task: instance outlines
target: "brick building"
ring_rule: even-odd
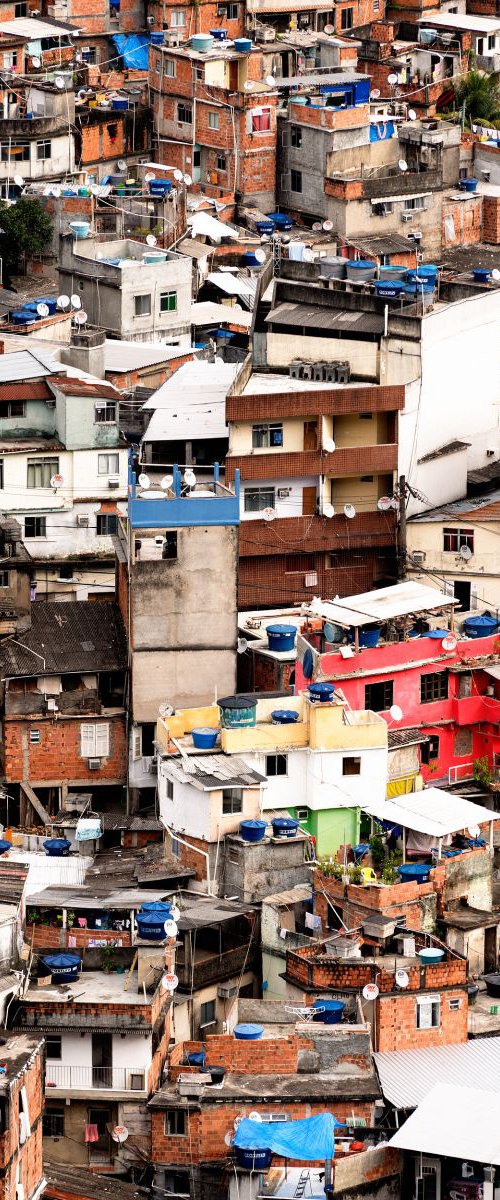
[[[38,1034],[9,1034],[2,1036],[2,1075],[0,1085],[0,1161],[1,1175],[0,1194],[3,1200],[18,1200],[22,1194],[28,1200],[37,1200],[43,1191],[45,1182],[43,1173],[42,1154],[42,1117],[44,1098],[44,1041]]]

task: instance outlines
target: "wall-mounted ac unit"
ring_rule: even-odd
[[[426,552],[421,550],[417,550],[412,552],[412,561],[417,565],[425,562],[426,556]]]
[[[409,211],[403,211],[401,214],[401,219],[403,223],[411,221],[413,218],[413,212]]]
[[[86,514],[78,514],[76,519],[76,523],[79,528],[89,528],[89,516]]]
[[[47,698],[47,708],[48,712],[58,712],[58,707],[55,698]]]
[[[88,766],[89,770],[95,771],[100,770],[101,764],[101,758],[88,758]]]
[[[120,479],[118,475],[113,475],[108,477],[108,487],[111,489],[115,489],[119,487],[120,483]]]
[[[237,995],[238,991],[238,986],[230,984],[223,984],[218,986],[217,993],[218,998],[223,1000],[230,999]]]
[[[288,498],[291,494],[292,490],[289,486],[285,488],[277,488],[277,499],[284,499]]]

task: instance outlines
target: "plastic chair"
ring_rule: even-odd
[[[368,885],[371,883],[377,883],[377,877],[372,867],[365,867],[361,868],[362,872],[363,880],[363,885]]]

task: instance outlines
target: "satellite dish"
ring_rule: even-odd
[[[398,77],[396,74],[392,73],[387,76],[388,77],[387,82],[388,80],[389,85],[394,86],[398,81]]]
[[[336,445],[335,441],[331,438],[328,437],[324,439],[323,448],[325,452],[332,453],[335,451]]]
[[[260,250],[256,250],[254,253],[254,256],[260,264],[264,263],[266,259],[266,255],[264,251]]]
[[[32,66],[36,69],[40,68],[41,64],[41,59],[37,56],[33,56],[31,62],[32,62]]]
[[[269,87],[273,87],[276,85],[276,81],[273,75],[270,75],[266,77],[266,82]]]
[[[257,1111],[252,1111],[249,1115],[249,1119],[253,1121],[258,1123],[262,1122],[262,1118],[261,1114]]]
[[[248,641],[244,638],[238,638],[237,645],[237,654],[241,654],[245,653],[248,647]]]
[[[14,184],[19,187],[23,187],[24,185],[24,179],[22,175],[18,174],[14,175]]]
[[[394,704],[389,708],[390,715],[393,721],[400,722],[403,718],[403,712],[400,706]]]
[[[377,983],[367,983],[363,989],[362,994],[364,998],[369,1001],[376,1000],[379,994],[379,989]]]
[[[101,191],[100,185],[94,184],[92,184],[90,188],[91,194],[95,197],[99,196]]]
[[[233,1139],[231,1132],[227,1132],[224,1138],[225,1144],[228,1148],[232,1145]]]
[[[400,171],[404,173],[408,170],[408,165],[405,159],[399,159],[398,164]]]
[[[264,244],[269,243],[270,239],[269,235],[263,234],[260,238],[261,245],[262,244]]]
[[[167,718],[174,714],[174,709],[172,705],[166,704],[161,704],[159,707],[159,713],[162,718]]]
[[[266,507],[262,512],[263,519],[267,522],[272,522],[276,518],[277,514],[275,509],[271,507]]]
[[[378,499],[377,503],[377,507],[379,511],[384,512],[389,510],[392,506],[391,497],[387,496],[383,496]]]
[[[376,100],[380,98],[380,90],[376,88],[371,91],[370,95],[370,99],[372,100]]]
[[[411,122],[416,120],[416,112],[412,109],[411,108],[408,112],[408,118]]]
[[[326,24],[323,31],[325,34],[330,35],[334,33],[334,27],[332,24],[328,23],[329,24]]]
[[[452,635],[447,635],[442,641],[441,645],[444,650],[448,652],[452,652],[456,649],[457,643],[457,639]]]
[[[157,239],[155,235],[153,234],[148,234],[146,238],[146,244],[151,247],[153,247],[157,245]]]
[[[121,159],[117,161],[117,166],[119,170],[119,171],[124,172],[127,170],[127,163],[125,160]]]
[[[37,306],[36,310],[38,315],[42,318],[48,317],[49,313],[49,308],[47,304],[41,301]]]
[[[58,185],[56,185],[51,189],[51,193],[54,198],[60,198],[61,194],[61,187]]]
[[[492,279],[497,283],[500,279],[500,271],[496,268],[492,270],[491,275]]]
[[[60,90],[64,89],[65,85],[65,81],[63,76],[56,76],[55,81],[55,86]]]
[[[193,488],[196,484],[196,476],[193,470],[189,468],[187,468],[183,476],[183,482],[188,486]]]
[[[333,222],[328,219],[324,221],[322,225],[322,229],[327,232],[331,231],[333,228]]]
[[[174,179],[178,182],[182,181],[183,177],[182,173],[179,169],[175,169],[173,173],[174,177]]]
[[[176,937],[178,932],[178,927],[176,923],[173,919],[169,919],[165,922],[165,926],[164,926],[167,937],[172,938]]]
[[[154,172],[148,171],[147,173],[146,171],[144,178],[145,182],[149,183],[155,179],[155,175]]]
[[[329,519],[333,518],[335,515],[335,511],[334,507],[331,503],[327,503],[323,505],[323,516]]]
[[[81,308],[81,297],[77,294],[71,294],[71,305],[73,309],[78,310]]]
[[[355,507],[351,504],[346,504],[344,507],[344,515],[349,519],[353,519],[356,515],[356,511]]]
[[[61,294],[57,299],[57,307],[62,310],[64,310],[68,308],[70,304],[70,298],[65,294]]]
[[[465,561],[469,561],[472,556],[472,552],[470,548],[467,544],[464,544],[459,547],[459,554],[461,558]]]
[[[173,973],[166,973],[162,978],[161,983],[163,988],[168,991],[173,992],[178,986],[179,981],[177,975]]]
[[[244,89],[248,91],[252,91],[254,88],[254,82],[250,80],[246,80],[244,84]]]
[[[184,183],[189,187],[192,183],[192,177],[188,174],[184,174],[183,179]]]
[[[50,479],[50,486],[55,489],[63,485],[64,479],[61,474],[54,474]]]
[[[472,825],[468,827],[468,832],[471,837],[475,838],[479,837],[480,833],[480,829],[479,825]]]
[[[317,221],[318,222],[314,222],[312,226],[312,230],[315,232],[321,232],[322,228],[322,226],[321,222]]]
[[[400,503],[398,497],[394,496],[390,498],[390,507],[395,510],[399,510]]]
[[[151,485],[151,482],[147,474],[141,473],[138,478],[138,482],[140,487],[145,490],[149,489]]]
[[[83,309],[75,313],[74,320],[77,325],[83,325],[88,321],[88,315]]]
[[[127,1139],[129,1135],[129,1131],[127,1127],[123,1125],[117,1125],[112,1129],[111,1134],[114,1141],[118,1143],[124,1143]]]
[[[172,487],[173,481],[173,476],[168,474],[163,476],[160,482],[161,489],[167,490]]]
[[[402,989],[407,989],[409,982],[409,977],[407,973],[404,969],[398,969],[395,974],[395,978],[397,986]]]

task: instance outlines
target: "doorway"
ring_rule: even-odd
[[[415,1161],[415,1167],[416,1185],[415,1194],[416,1200],[441,1200],[441,1164],[440,1160],[424,1156],[418,1156]]]
[[[317,450],[318,444],[318,424],[316,420],[308,420],[304,422],[304,451]]]
[[[460,609],[462,612],[470,610],[471,604],[471,585],[470,581],[462,580],[455,580],[453,583],[453,588],[455,596],[459,603]]]
[[[193,148],[193,155],[192,164],[193,168],[192,172],[193,182],[200,182],[201,178],[201,145],[195,144]]]
[[[491,972],[495,972],[497,968],[497,925],[484,929],[484,970],[486,973]]]
[[[112,1034],[100,1033],[98,1034],[92,1034],[92,1087],[112,1087]]]

